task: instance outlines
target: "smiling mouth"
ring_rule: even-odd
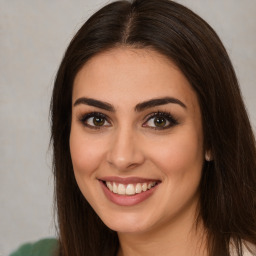
[[[143,202],[152,196],[156,191],[159,185],[162,181],[160,180],[143,178],[141,177],[126,177],[109,176],[105,177],[98,179],[100,183],[104,193],[107,199],[113,203],[119,206],[133,206]]]
[[[114,193],[120,195],[124,195],[129,196],[133,195],[140,194],[149,190],[158,185],[158,182],[156,181],[145,182],[141,183],[129,184],[124,184],[115,182],[107,181],[103,181],[103,182],[108,189],[109,190]]]

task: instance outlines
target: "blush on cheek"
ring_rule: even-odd
[[[90,175],[90,173],[92,173],[97,169],[101,162],[101,159],[104,154],[102,151],[104,147],[100,147],[96,142],[96,144],[91,141],[86,140],[81,137],[71,133],[70,140],[70,149],[71,157],[74,169],[74,171],[82,172],[82,173]]]
[[[97,169],[99,162],[99,160],[98,162],[99,157],[97,154],[97,152],[94,152],[90,150],[85,150],[82,148],[80,149],[79,147],[72,150],[71,148],[71,157],[73,165],[75,170],[77,170],[85,172],[93,172],[93,170]]]
[[[154,161],[156,165],[160,167],[164,174],[171,175],[181,175],[191,170],[193,172],[192,168],[197,170],[200,169],[203,161],[202,156],[202,150],[198,147],[198,143],[189,143],[182,139],[178,141],[171,141],[168,147],[162,147],[154,151],[154,156],[152,156],[152,160]]]

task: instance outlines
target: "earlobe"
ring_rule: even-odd
[[[205,153],[205,160],[208,161],[212,161],[213,159],[211,150],[207,150]]]

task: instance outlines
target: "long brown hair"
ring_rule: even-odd
[[[256,245],[256,157],[255,140],[242,99],[235,72],[225,49],[215,32],[204,20],[185,7],[172,1],[164,0],[136,0],[131,2],[127,1],[120,1],[109,4],[93,15],[80,29],[74,37],[67,49],[60,66],[55,81],[51,105],[53,157],[53,166],[55,178],[55,190],[57,213],[59,227],[60,255],[70,256],[95,255],[115,255],[119,245],[117,234],[104,225],[81,193],[75,181],[69,147],[69,140],[71,121],[71,102],[73,81],[77,73],[86,62],[98,53],[117,46],[124,45],[140,48],[151,48],[163,54],[174,62],[187,78],[197,94],[201,110],[205,144],[205,148],[211,150],[214,160],[210,162],[205,162],[200,187],[201,194],[199,215],[203,222],[208,234],[208,251],[211,256],[230,256],[229,249],[231,239],[239,255],[243,255],[241,244],[244,239]]]

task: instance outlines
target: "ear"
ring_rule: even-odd
[[[212,154],[211,150],[206,150],[205,155],[205,160],[208,161],[208,162],[213,160]]]

